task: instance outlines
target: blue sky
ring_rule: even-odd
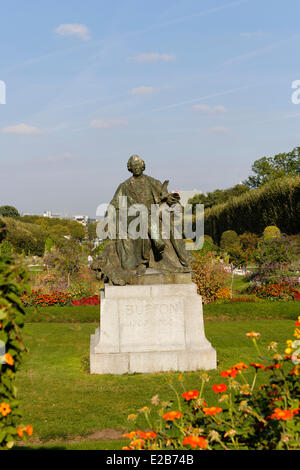
[[[146,160],[146,173],[161,180],[170,179],[170,189],[198,189],[204,192],[237,184],[250,174],[252,163],[259,158],[290,150],[299,144],[300,105],[291,103],[292,81],[300,79],[299,60],[300,32],[299,21],[300,5],[298,0],[235,0],[151,0],[85,0],[53,0],[49,2],[12,0],[1,4],[0,55],[0,79],[6,83],[6,105],[0,104],[0,204],[15,205],[21,212],[40,213],[46,210],[94,216],[97,205],[109,201],[119,183],[129,177],[126,166],[129,156],[136,152]]]

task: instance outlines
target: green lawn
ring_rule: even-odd
[[[34,439],[31,445],[35,444],[36,448],[47,445],[53,448],[62,448],[119,449],[123,444],[121,432],[131,428],[126,419],[127,415],[148,404],[152,396],[158,393],[161,398],[174,399],[167,379],[173,377],[176,384],[178,373],[138,374],[117,376],[109,375],[89,375],[88,370],[89,342],[90,336],[94,332],[96,325],[92,323],[30,323],[25,326],[25,343],[29,349],[29,353],[26,357],[22,369],[16,378],[25,424],[30,423],[34,428]],[[211,321],[205,323],[206,335],[217,351],[218,369],[210,372],[212,379],[208,386],[206,398],[209,404],[215,404],[216,396],[211,390],[211,385],[220,381],[220,371],[240,361],[249,362],[258,360],[251,341],[245,336],[246,332],[254,330],[261,332],[261,344],[267,344],[271,341],[278,341],[283,347],[287,338],[291,338],[294,322],[290,320],[245,320],[230,322]],[[196,389],[199,385],[199,372],[183,373],[185,389]],[[105,438],[89,440],[87,436],[96,432],[104,432]],[[251,376],[252,371],[245,371]],[[113,439],[109,437],[112,432]]]
[[[204,319],[209,320],[227,320],[256,319],[264,319],[268,318],[279,319],[296,319],[300,312],[300,301],[281,302],[271,301],[264,301],[260,303],[254,302],[228,303],[216,304],[218,303],[208,304],[203,306],[204,315]],[[82,323],[99,322],[100,314],[100,306],[71,306],[57,307],[26,307],[26,322]]]

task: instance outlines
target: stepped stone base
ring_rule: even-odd
[[[167,371],[182,371],[207,370],[216,368],[216,351],[205,337],[203,321],[202,304],[202,299],[197,293],[197,286],[192,282],[179,284],[130,285],[122,286],[105,286],[105,290],[101,295],[100,326],[91,337],[90,356],[90,370],[92,374],[152,373]]]

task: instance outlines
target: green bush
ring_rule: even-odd
[[[10,257],[0,255],[0,336],[1,344],[3,349],[0,364],[0,449],[10,449],[14,444],[15,440],[19,437],[27,438],[27,436],[32,434],[32,430],[31,426],[23,427],[20,423],[21,416],[19,408],[19,403],[17,399],[17,390],[15,384],[15,376],[20,367],[25,348],[22,341],[22,329],[24,325],[24,317],[25,313],[20,298],[25,287],[26,273],[23,267],[18,265],[14,265]]]
[[[221,249],[225,251],[229,251],[232,249],[240,249],[240,242],[239,238],[237,234],[234,230],[228,230],[224,232],[223,233],[221,237],[220,244]]]
[[[277,238],[281,236],[281,232],[279,228],[273,225],[269,226],[267,226],[264,230],[263,234],[263,238],[266,240],[272,240],[273,238]]]
[[[240,243],[243,250],[250,250],[252,251],[256,249],[258,243],[259,237],[254,233],[249,232],[245,232],[239,236]]]

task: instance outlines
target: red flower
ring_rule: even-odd
[[[205,415],[209,415],[212,416],[223,411],[223,409],[218,407],[212,407],[208,408],[203,408],[203,413],[204,411]]]
[[[221,384],[220,384],[212,386],[213,391],[216,393],[224,393],[227,389],[228,387],[223,383]]]
[[[279,408],[275,408],[274,413],[272,414],[270,418],[273,419],[282,420],[286,421],[285,420],[293,418],[295,410],[282,410]]]
[[[266,370],[265,366],[261,365],[263,364],[254,363],[250,363],[250,366],[255,367],[256,371],[259,369]]]
[[[166,421],[173,421],[174,419],[178,419],[182,417],[183,417],[182,413],[181,413],[177,411],[172,411],[164,414],[163,417]]]
[[[184,446],[189,445],[193,448],[199,447],[205,450],[207,447],[207,442],[205,438],[200,436],[195,436],[191,435],[184,438],[183,443]]]
[[[219,374],[223,377],[230,377],[235,378],[236,376],[239,372],[237,369],[233,368],[229,369],[225,371],[223,371]]]
[[[200,392],[197,390],[191,390],[193,391],[188,391],[182,394],[182,397],[185,398],[186,402],[187,401],[194,399],[197,399],[199,395]]]

